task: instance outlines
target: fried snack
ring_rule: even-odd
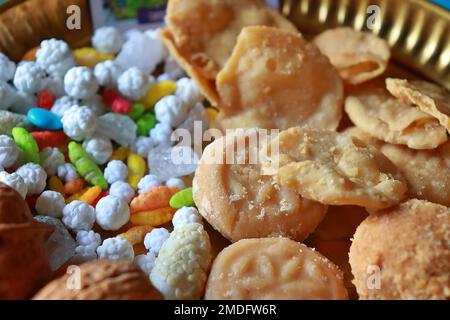
[[[372,214],[359,226],[355,234],[349,255],[352,272],[355,278],[354,283],[361,299],[450,299],[450,240],[449,236],[450,222],[450,209],[440,205],[421,200],[414,199],[406,202],[397,207]]]
[[[263,174],[272,174],[280,185],[296,190],[305,198],[331,205],[356,205],[372,209],[382,209],[399,203],[406,196],[407,186],[405,180],[393,163],[374,147],[355,137],[330,131],[296,127],[283,131],[268,144],[268,151],[263,149],[263,154],[269,155],[263,162],[262,170]],[[279,148],[279,155],[273,152],[272,148]]]
[[[384,89],[374,89],[371,93],[365,92],[347,97],[345,103],[345,110],[354,124],[362,130],[374,137],[389,143],[406,145],[413,149],[433,149],[447,141],[447,131],[440,125],[438,121],[418,108],[393,97]]]
[[[205,149],[194,177],[193,186],[193,197],[201,215],[217,230],[226,238],[233,242],[245,238],[256,238],[272,236],[282,236],[291,238],[298,241],[304,240],[317,226],[325,215],[327,207],[314,201],[304,199],[298,195],[296,191],[286,187],[281,187],[269,176],[261,176],[260,171],[260,166],[255,159],[258,153],[258,146],[266,142],[262,139],[258,140],[258,130],[251,129],[246,131],[239,130],[215,141]]]
[[[205,300],[273,300],[282,300],[307,299],[311,300],[326,299],[348,299],[347,292],[344,285],[342,272],[331,262],[320,254],[300,243],[284,238],[264,238],[260,239],[247,239],[241,240],[224,249],[217,257],[214,262],[207,282],[205,296]]]
[[[294,25],[276,11],[270,8],[261,0],[169,0],[166,17],[167,27],[162,31],[161,36],[172,55],[188,74],[196,81],[205,97],[214,105],[218,105],[218,98],[215,86],[215,80],[218,73],[225,64],[235,45],[237,37],[243,27],[254,25],[265,25],[298,32]]]
[[[417,151],[401,146],[386,144],[381,147],[381,152],[395,164],[404,176],[408,182],[408,193],[411,198],[416,198],[430,201],[450,207],[450,141],[433,150],[423,150]]]
[[[364,208],[356,206],[329,206],[328,212],[323,220],[310,236],[309,238],[327,241],[340,240],[350,239],[353,236],[356,229],[363,220],[368,216],[368,212]]]
[[[371,136],[371,135],[363,131],[357,127],[355,126],[351,126],[353,127],[349,127],[340,133],[355,137],[361,140],[366,142],[366,143],[374,146],[378,148],[380,148],[384,143],[384,142]]]
[[[418,106],[421,110],[438,119],[441,125],[445,127],[450,134],[450,93],[445,89],[432,83],[420,80],[407,80],[387,78],[386,83],[387,89],[395,96],[405,101]]]
[[[285,30],[259,26],[244,28],[239,36],[231,57],[217,76],[217,89],[219,94],[221,113],[218,120],[224,128],[256,127],[270,129],[274,128],[285,129],[294,126],[303,125],[332,130],[336,130],[342,117],[343,84],[336,70],[314,45],[306,42],[301,35]]]
[[[352,84],[359,84],[375,77],[381,74],[386,70],[390,57],[390,49],[388,43],[384,40],[373,34],[368,32],[360,32],[347,27],[330,29],[318,35],[313,41],[325,55],[329,57],[331,62],[338,70],[342,78],[346,81]]]

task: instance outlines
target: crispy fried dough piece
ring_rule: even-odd
[[[282,132],[270,142],[268,151],[263,149],[263,154],[271,155],[263,160],[262,173],[274,175],[275,179],[280,185],[295,189],[302,196],[325,204],[336,205],[356,205],[372,209],[379,209],[388,207],[399,203],[405,196],[407,189],[405,180],[393,163],[374,147],[355,137],[330,131],[296,127]],[[279,157],[271,150],[279,148]]]
[[[447,131],[440,125],[438,121],[420,109],[390,95],[385,89],[378,88],[370,91],[366,90],[347,97],[345,103],[345,110],[354,124],[362,130],[374,137],[389,143],[406,145],[413,149],[433,149],[447,141]]]
[[[217,105],[217,97],[214,84],[217,74],[224,65],[231,54],[238,35],[243,27],[254,25],[265,25],[298,32],[294,25],[276,11],[267,6],[263,0],[169,0],[166,18],[167,26],[162,35],[165,42],[174,57],[192,78],[197,81],[202,91],[212,104]]]
[[[450,208],[422,200],[412,199],[396,207],[372,214],[357,228],[349,255],[354,280],[360,299],[450,299],[450,239],[449,235],[450,223]]]
[[[220,299],[233,300],[244,299],[255,300],[262,300],[273,299],[277,300],[314,299],[347,299],[347,292],[344,285],[342,272],[334,264],[317,252],[300,243],[284,238],[263,238],[261,239],[247,239],[241,240],[224,249],[218,256],[214,262],[206,285],[205,300],[212,300]]]
[[[343,85],[338,73],[325,56],[312,44],[307,43],[300,35],[289,31],[259,26],[244,28],[238,38],[237,43],[230,58],[217,77],[217,88],[219,95],[224,127],[227,127],[226,118],[238,115],[243,121],[233,123],[249,127],[254,127],[286,129],[293,126],[303,125],[332,130],[336,130],[342,115]]]
[[[216,140],[205,149],[195,175],[193,183],[193,192],[194,200],[202,216],[217,230],[225,237],[232,241],[236,241],[244,238],[275,236],[284,236],[300,241],[304,240],[317,226],[326,214],[327,206],[300,197],[296,191],[285,187],[281,187],[269,176],[261,176],[260,171],[260,166],[257,162],[258,146],[266,142],[256,140],[258,135],[256,130],[238,130],[234,133],[228,133],[226,137]]]
[[[343,134],[349,135],[357,138],[361,140],[366,142],[366,143],[374,146],[378,148],[380,148],[384,143],[384,142],[371,136],[371,135],[363,131],[357,127],[353,126],[348,128],[341,132]]]
[[[446,206],[450,206],[450,141],[433,150],[423,150],[417,151],[401,146],[386,144],[381,147],[381,152],[395,164],[404,176],[408,182],[408,193],[410,197],[422,199],[441,204]]]
[[[450,134],[450,93],[445,89],[432,83],[420,80],[407,80],[387,78],[386,83],[387,89],[395,96],[405,101],[418,106],[423,111],[439,120],[440,124],[445,127]]]
[[[343,79],[352,84],[359,84],[375,77],[381,74],[386,70],[390,57],[390,49],[388,43],[384,40],[373,34],[368,32],[360,32],[347,27],[330,29],[318,35],[313,41],[325,55],[329,57],[331,62],[338,70]]]

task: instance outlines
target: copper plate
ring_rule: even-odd
[[[329,28],[341,26],[348,26],[358,30],[370,31],[385,39],[392,48],[393,57],[396,62],[416,71],[450,90],[450,11],[423,0],[283,0],[281,8],[282,12],[303,32],[315,34]],[[375,4],[379,9],[375,27],[369,30],[367,22],[369,18],[373,17],[374,11],[368,12],[368,7]]]

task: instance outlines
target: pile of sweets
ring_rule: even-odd
[[[194,130],[194,121],[201,121],[204,129],[208,127],[208,118],[201,95],[196,85],[172,59],[159,39],[158,30],[150,30],[145,33],[135,30],[123,35],[111,26],[97,29],[92,39],[92,47],[71,50],[65,41],[50,39],[42,41],[34,56],[26,55],[23,61],[16,64],[0,52],[0,182],[14,189],[26,200],[38,221],[53,225],[56,229],[46,244],[53,271],[72,263],[79,263],[96,259],[124,259],[134,261],[152,280],[157,288],[168,298],[201,298],[211,258],[209,239],[203,228],[201,217],[194,206],[191,189],[187,184],[196,168],[196,163],[174,165],[167,157],[177,147],[171,136],[176,129]],[[191,264],[190,268],[176,269],[179,263]],[[195,154],[191,146],[184,146],[182,150]],[[176,286],[185,286],[190,288],[180,293]]]

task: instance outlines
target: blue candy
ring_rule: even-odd
[[[37,127],[48,130],[54,131],[58,131],[62,129],[62,123],[59,117],[55,114],[45,109],[39,108],[31,108],[27,114],[27,118],[30,123]]]

